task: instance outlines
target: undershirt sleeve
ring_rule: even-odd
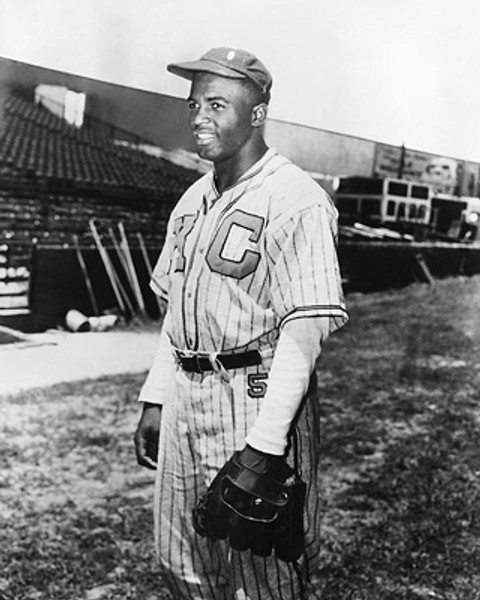
[[[167,327],[165,325],[169,318],[169,313],[167,313],[161,330],[156,354],[152,365],[138,397],[138,401],[162,405],[167,403],[171,394],[171,389],[175,366],[176,365],[169,338],[166,332]]]
[[[259,413],[253,426],[246,437],[246,443],[256,449],[269,454],[282,455],[286,448],[288,440],[288,432],[302,400],[308,388],[310,377],[315,367],[316,360],[320,354],[323,342],[328,337],[330,326],[328,318],[306,318],[288,321],[282,328],[269,376],[268,388]]]

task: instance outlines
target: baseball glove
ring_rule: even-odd
[[[197,534],[212,540],[228,538],[229,545],[236,550],[243,551],[249,549],[258,556],[268,556],[274,551],[277,558],[289,562],[294,562],[301,556],[305,546],[303,519],[306,485],[286,462],[284,458],[265,454],[247,446],[244,450],[235,453],[218,474],[205,494],[199,501],[193,511],[193,523]]]

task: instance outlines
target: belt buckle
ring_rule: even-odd
[[[184,353],[181,351],[176,349],[175,352],[176,361],[179,366],[183,369],[186,370],[184,366],[185,361],[188,361],[189,358],[194,358],[188,356]]]
[[[192,361],[196,368],[193,372],[203,373],[207,372],[201,367],[201,360],[203,357],[198,353],[187,353],[177,349],[175,351],[177,362],[182,368],[187,371],[191,371],[183,365],[186,361],[187,365],[189,361]]]

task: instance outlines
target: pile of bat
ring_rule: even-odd
[[[122,222],[117,223],[118,230],[117,234],[110,225],[107,230],[108,236],[108,245],[103,241],[95,220],[91,218],[89,225],[95,245],[100,256],[117,304],[117,308],[121,315],[128,319],[138,316],[143,317],[147,316],[145,301],[129,243],[124,226]],[[100,311],[86,263],[77,235],[73,235],[73,242],[91,303],[94,315],[99,317]],[[142,234],[137,231],[136,235],[148,275],[152,275],[152,266]],[[117,261],[112,260],[111,251],[116,255]]]

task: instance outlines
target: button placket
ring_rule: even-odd
[[[191,255],[189,261],[189,265],[185,273],[184,298],[184,322],[185,339],[190,349],[195,349],[198,344],[198,338],[202,325],[200,317],[197,313],[196,309],[196,305],[198,294],[198,289],[205,264],[204,258],[206,242],[209,238],[218,218],[218,199],[207,212],[199,212],[199,220],[198,229],[193,231],[196,235],[195,239],[192,243]]]

